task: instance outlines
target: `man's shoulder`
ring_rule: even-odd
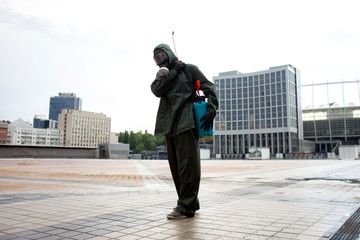
[[[192,64],[186,64],[186,70],[191,72],[198,71],[199,71],[199,69],[196,65]]]
[[[190,69],[194,68],[198,68],[196,65],[192,64],[186,63],[186,67]]]

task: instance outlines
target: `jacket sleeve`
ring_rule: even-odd
[[[165,95],[171,87],[175,80],[178,73],[176,70],[172,69],[169,72],[169,74],[165,76],[161,76],[157,73],[155,80],[153,81],[151,85],[151,89],[153,93],[156,97],[161,97]]]
[[[208,99],[207,101],[208,105],[207,110],[210,113],[215,117],[216,113],[216,111],[218,108],[218,100],[216,88],[214,84],[207,79],[203,73],[199,70],[197,66],[192,65],[191,71],[192,79],[193,77],[194,81],[199,80],[200,80],[200,88]]]

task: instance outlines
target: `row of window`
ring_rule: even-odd
[[[72,122],[76,125],[80,125],[81,123],[81,125],[85,124],[87,126],[103,126],[110,125],[110,121],[93,121],[89,120],[91,121],[85,120],[75,120]]]
[[[232,87],[232,88],[257,86],[261,85],[274,83],[278,83],[282,81],[286,81],[286,74],[285,70],[281,70],[283,71],[278,71],[269,73],[256,75],[252,76],[247,76],[234,78],[220,79],[216,79],[215,82],[216,87],[221,89],[228,88]],[[293,73],[289,72],[289,76],[290,80],[292,74],[294,80],[294,78]]]
[[[91,134],[103,132],[108,132],[109,130],[109,128],[107,127],[105,128],[96,128],[98,129],[93,128],[89,129],[90,128],[72,128],[72,133],[87,134]]]
[[[360,136],[360,119],[336,119],[331,120],[319,120],[315,122],[307,121],[303,122],[304,128],[304,137],[323,136],[331,137],[338,136]]]
[[[263,107],[261,108],[268,107],[273,106],[273,107],[282,105],[286,106],[287,101],[286,98],[286,94],[282,94],[284,95],[278,95],[256,98],[239,99],[227,100],[220,100],[219,104],[219,108],[220,110],[243,109],[251,109],[258,108]],[[294,96],[290,94],[290,105],[295,106],[296,106],[296,101]]]
[[[24,136],[17,136],[18,139],[31,139],[29,140],[34,139],[34,140],[37,139],[35,140],[39,139],[43,139],[52,140],[57,139],[55,140],[59,139],[62,139],[62,137],[56,138],[51,138],[47,137],[49,138],[43,137],[38,137]]]
[[[59,132],[57,131],[53,132],[41,131],[23,130],[19,131],[21,132],[16,132],[16,131],[14,132],[15,134],[18,133],[21,135],[26,136],[30,136],[34,135],[39,136],[52,136],[57,137],[61,136]],[[9,131],[8,134],[11,135],[11,131]]]
[[[272,119],[268,119],[244,121],[221,122],[215,122],[215,130],[219,130],[223,131],[228,130],[243,130],[260,129],[264,129],[279,128],[286,127],[290,126],[296,128],[297,124],[296,119],[290,118],[290,122],[288,126],[288,118],[274,118]]]
[[[229,110],[227,111],[219,110],[216,116],[215,121],[225,121],[244,120],[257,119],[255,120],[262,119],[267,119],[281,117],[287,117],[288,115],[287,110],[287,106],[277,106],[279,107],[259,108],[247,110],[235,110],[231,111]],[[291,106],[289,107],[290,111],[290,115],[289,116],[293,118],[296,118],[296,108]]]
[[[234,97],[220,99],[219,104],[219,109],[222,110],[227,109],[225,110],[236,109],[245,109],[249,108],[251,109],[255,107],[255,108],[264,107],[284,105],[287,105],[287,95],[288,94],[284,93],[283,94],[279,94],[268,96],[254,97],[238,98]],[[292,106],[296,106],[296,99],[295,94],[289,94],[289,104]]]
[[[274,119],[262,120],[244,121],[221,123],[216,122],[215,125],[215,130],[223,130],[221,131],[228,130],[242,130],[261,129],[265,129],[276,128],[287,127],[288,125],[287,118],[276,118]]]
[[[234,88],[218,89],[217,94],[218,92],[219,99],[243,98],[251,97],[266,96],[284,93],[287,93],[286,82],[281,83],[268,85],[264,86],[251,87],[247,88]],[[293,84],[289,84],[289,88],[291,93],[295,93],[295,89]]]
[[[250,134],[242,135],[215,135],[215,154],[238,154],[249,153],[249,149],[253,146],[262,147],[266,147],[270,148],[270,154],[279,153],[286,153],[292,151],[298,151],[298,145],[296,133],[280,132],[275,133]]]
[[[24,136],[22,137],[18,137],[17,141],[17,144],[28,144],[43,145],[47,145],[48,142],[49,144],[50,145],[62,145],[62,142],[63,140],[59,138],[45,138],[39,137],[41,138],[29,137]],[[11,139],[9,139],[8,141],[10,144],[11,140]]]

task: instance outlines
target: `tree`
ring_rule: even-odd
[[[135,147],[134,152],[139,153],[142,151],[146,150],[144,144],[142,143],[138,144],[137,143],[136,149]]]
[[[122,142],[124,142],[124,133],[122,132],[121,131],[118,135],[118,142],[124,143]]]
[[[125,132],[120,132],[118,135],[119,142],[126,143],[130,145],[130,149],[135,153],[140,153],[141,151],[148,150],[152,150],[152,151],[156,150],[157,146],[165,145],[165,141],[164,137],[158,137],[151,134],[149,134],[146,130],[143,134],[142,131],[137,131],[139,132],[135,133],[131,130],[130,133],[126,130]]]
[[[123,139],[123,143],[129,143],[129,134],[127,130],[124,132]]]
[[[130,149],[135,150],[136,146],[136,137],[133,131],[130,131],[129,139]]]

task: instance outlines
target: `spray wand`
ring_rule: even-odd
[[[174,39],[174,30],[172,33],[172,38],[175,52],[176,57],[177,55],[177,53]]]

